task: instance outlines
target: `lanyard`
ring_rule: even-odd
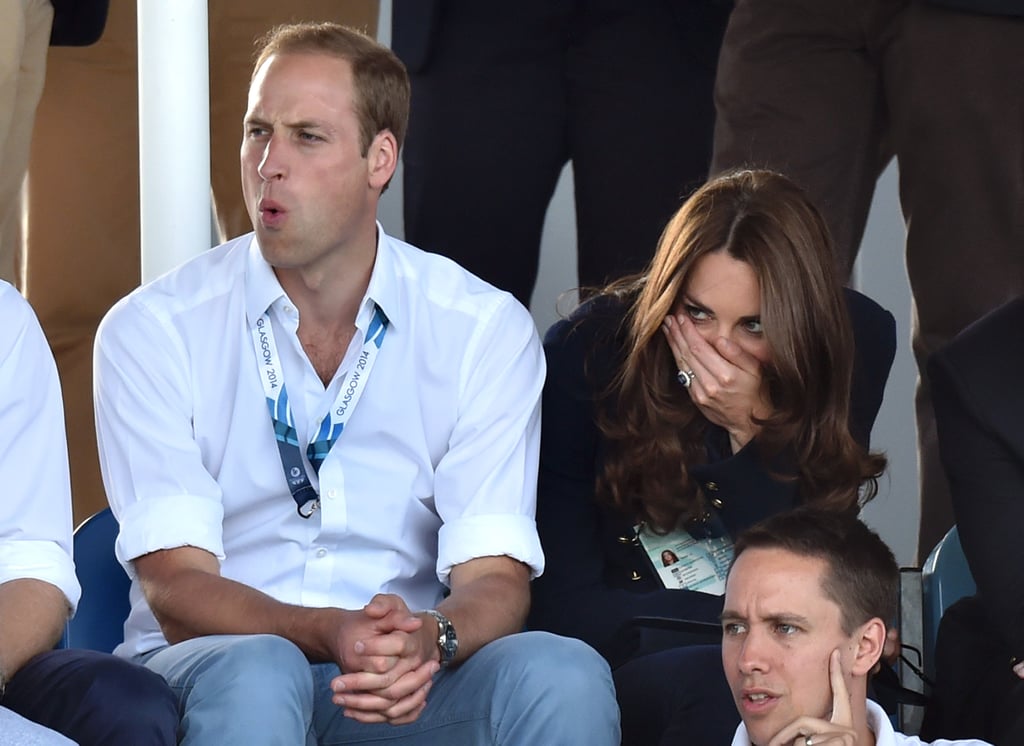
[[[253,342],[262,382],[287,483],[300,516],[308,518],[319,508],[319,497],[312,485],[303,462],[271,322],[265,311],[257,321],[252,333]],[[342,433],[362,394],[387,330],[389,320],[375,303],[374,312],[359,358],[347,377],[332,408],[321,420],[314,440],[306,448],[306,454],[317,473],[330,450]]]

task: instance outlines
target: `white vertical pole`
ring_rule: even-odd
[[[151,280],[211,246],[211,225],[209,115],[208,20],[206,0],[138,0],[138,24],[141,229],[143,282]]]

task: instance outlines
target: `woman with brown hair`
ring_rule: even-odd
[[[741,171],[713,179],[691,196],[669,222],[648,270],[599,291],[545,337],[549,376],[545,385],[537,519],[548,565],[534,584],[530,626],[584,639],[617,665],[688,639],[631,624],[636,616],[670,617],[717,623],[722,601],[714,575],[723,576],[731,557],[731,537],[766,516],[805,503],[852,512],[873,495],[886,459],[868,451],[868,440],[896,348],[893,316],[869,299],[838,284],[827,227],[801,190],[782,175],[765,171]],[[650,558],[695,542],[718,560],[687,560],[660,571]],[[630,717],[620,690],[625,734]]]

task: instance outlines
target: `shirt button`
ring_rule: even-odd
[[[316,553],[317,558],[322,558],[326,556],[328,551],[324,548],[319,548]]]
[[[336,498],[337,494],[337,490],[336,488],[332,488],[327,491],[327,498],[332,499]]]
[[[636,571],[634,570],[632,573],[630,580],[633,581],[638,581],[642,579],[641,575]]]
[[[293,307],[289,305],[284,305],[284,310],[286,313],[291,315],[294,314],[294,309]]]
[[[705,484],[705,488],[709,491],[717,491],[719,488],[716,482],[710,481]]]
[[[721,499],[717,498],[711,498],[711,504],[717,509],[721,509],[724,507],[724,503]]]

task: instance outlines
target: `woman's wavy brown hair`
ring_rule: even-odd
[[[681,520],[703,516],[705,499],[689,472],[689,466],[707,461],[704,435],[709,423],[676,379],[676,364],[660,328],[683,294],[696,261],[718,251],[751,265],[760,283],[762,328],[772,357],[763,372],[775,413],[759,422],[762,428],[757,440],[761,458],[774,464],[777,457],[794,464],[795,474],[779,477],[797,479],[801,496],[819,507],[848,510],[873,497],[886,462],[882,455],[868,453],[850,436],[849,417],[854,342],[841,286],[836,275],[831,241],[825,222],[801,190],[787,178],[774,172],[743,170],[712,179],[689,198],[668,223],[647,272],[609,285],[603,292],[630,299],[625,360],[599,406],[598,423],[608,442],[597,493],[615,506],[663,530],[672,530]]]

